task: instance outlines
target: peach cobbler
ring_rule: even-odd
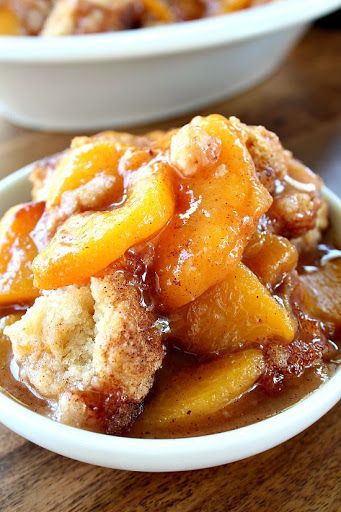
[[[137,136],[109,131],[90,137],[76,137],[67,151],[36,163],[31,174],[32,202],[12,207],[0,222],[0,358],[0,384],[4,390],[33,409],[66,424],[107,433],[151,437],[187,436],[226,430],[272,415],[319,386],[335,369],[341,322],[341,259],[328,226],[328,206],[320,194],[322,180],[284,149],[276,135],[260,126],[247,126],[234,117],[212,116],[195,118],[183,128]]]
[[[166,24],[197,19],[225,14],[235,11],[267,3],[274,0],[0,0],[0,35],[35,35],[50,36],[71,35],[108,32],[146,27],[155,25]]]

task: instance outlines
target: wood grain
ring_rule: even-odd
[[[33,445],[0,426],[0,512],[200,512],[245,512],[337,512],[341,509],[340,468],[341,447],[340,440],[341,422],[339,405],[308,430],[284,444],[267,452],[244,461],[203,471],[163,474],[135,473],[98,468],[61,457]],[[340,65],[341,32],[316,28],[310,31],[279,72],[257,88],[236,98],[211,106],[199,113],[218,112],[228,115],[238,115],[243,121],[253,124],[263,124],[277,132],[287,146],[322,175],[331,187],[341,195],[341,176],[339,168],[341,159],[341,119],[340,96],[341,84]],[[33,160],[60,150],[69,143],[71,135],[36,132],[19,128],[0,119],[0,177]],[[169,122],[157,124],[158,129],[184,123],[189,115]],[[138,133],[157,127],[155,125],[136,129]]]

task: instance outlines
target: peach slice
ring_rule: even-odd
[[[303,283],[305,288],[303,301],[309,313],[314,317],[327,322],[332,322],[339,330],[341,327],[341,258],[330,261],[317,270],[300,276],[300,279]]]
[[[0,305],[12,303],[31,302],[39,293],[38,289],[34,287],[31,267],[31,263],[38,252],[30,235],[44,211],[44,203],[39,203],[28,203],[18,205],[9,209],[0,222]]]
[[[208,290],[194,301],[173,313],[170,317],[171,333],[185,350],[196,353],[210,353],[224,351],[230,351],[248,344],[256,342],[264,343],[268,340],[282,344],[288,344],[293,340],[295,333],[295,323],[284,307],[276,301],[253,273],[244,264],[239,264],[224,280]]]
[[[256,349],[248,349],[226,356],[222,356],[210,362],[201,365],[190,372],[183,371],[169,380],[166,388],[161,390],[146,406],[144,412],[138,421],[137,426],[138,430],[153,432],[178,425],[186,425],[209,416],[223,409],[253,386],[264,370],[264,363],[262,352]]]
[[[171,8],[167,3],[161,0],[142,0],[142,3],[146,12],[153,18],[159,22],[168,23],[176,20]]]
[[[60,204],[62,194],[66,191],[73,190],[92,180],[98,173],[108,174],[117,176],[117,187],[119,191],[123,189],[122,178],[118,172],[118,167],[119,161],[127,146],[110,140],[94,140],[68,150],[62,158],[56,170],[52,175],[47,195],[47,208]]]
[[[286,238],[268,233],[260,233],[256,232],[251,241],[245,250],[243,257],[244,262],[258,277],[264,285],[272,288],[280,283],[283,279],[283,277],[295,268],[297,264],[298,258],[297,250]]]
[[[122,206],[109,210],[83,213],[72,216],[63,224],[45,250],[36,257],[33,263],[33,268],[36,287],[44,289],[51,289],[84,282],[122,256],[127,249],[153,236],[168,222],[173,213],[175,204],[171,171],[168,165],[163,162],[155,162],[141,168],[132,175],[127,190],[127,199]]]
[[[177,149],[172,138],[171,149],[181,167],[181,175],[192,175],[183,181],[183,187],[178,201],[180,210],[162,234],[157,248],[155,269],[159,280],[161,300],[166,310],[173,310],[193,300],[232,271],[240,261],[244,248],[255,229],[260,217],[269,208],[272,198],[257,178],[252,160],[246,148],[241,142],[238,134],[231,124],[223,117],[218,115],[212,115],[205,118],[196,118],[173,136],[180,142]],[[192,146],[190,147],[189,128],[194,133]],[[181,148],[181,133],[183,133],[183,143]]]
[[[20,22],[14,11],[8,6],[6,0],[0,7],[0,35],[9,35],[14,36],[20,34]]]
[[[218,13],[227,13],[239,10],[246,8],[250,6],[250,0],[224,0],[220,5],[219,3]]]

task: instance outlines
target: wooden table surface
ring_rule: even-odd
[[[116,471],[94,467],[59,456],[35,446],[0,426],[0,512],[166,512],[220,512],[224,511],[273,512],[337,512],[341,510],[340,473],[341,451],[340,434],[341,428],[340,405],[308,430],[286,443],[263,454],[229,465],[193,472],[158,474]],[[287,147],[322,175],[329,186],[341,195],[341,130],[340,107],[341,75],[340,71],[341,31],[313,28],[287,60],[281,70],[261,85],[241,96],[210,107],[201,113],[216,112],[238,116],[247,123],[264,125],[278,133]],[[35,159],[60,150],[68,144],[71,135],[36,132],[15,127],[0,119],[0,177]],[[188,117],[157,125],[160,129],[184,122]]]

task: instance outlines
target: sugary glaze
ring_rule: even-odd
[[[248,392],[216,413],[199,419],[185,425],[176,422],[168,424],[166,428],[150,424],[148,417],[148,403],[153,401],[160,393],[169,388],[172,376],[185,370],[184,375],[191,379],[191,371],[202,362],[202,358],[183,352],[174,345],[168,352],[163,367],[159,372],[153,389],[147,400],[146,409],[147,415],[142,414],[127,434],[132,437],[165,438],[186,437],[211,434],[231,430],[252,424],[272,416],[288,408],[315,390],[333,375],[340,361],[339,349],[341,341],[341,332],[339,328],[328,339],[322,359],[306,361],[307,366],[303,368],[297,368],[297,374],[281,379],[283,375],[273,373],[269,366],[270,380],[266,374]],[[329,234],[326,238],[327,243],[319,244],[316,249],[303,254],[299,260],[298,265],[299,274],[303,276],[313,273],[318,273],[321,268],[321,263],[341,255],[336,253],[336,249],[330,244],[332,238]],[[341,285],[339,278],[334,284],[333,293],[338,293]],[[325,323],[324,328],[328,336],[328,328]]]
[[[202,418],[198,421],[190,425],[182,425],[172,424],[167,428],[158,429],[157,427],[153,430],[145,426],[143,413],[133,426],[125,434],[131,437],[161,438],[184,437],[212,434],[242,427],[272,416],[294,404],[316,389],[324,382],[332,376],[339,363],[338,346],[340,342],[340,333],[335,333],[333,342],[331,339],[323,359],[304,371],[300,376],[287,380],[281,390],[268,388],[258,384],[247,393],[212,416]],[[38,397],[21,382],[11,348],[10,341],[0,343],[0,386],[19,401],[35,411],[48,416],[54,416],[48,403]],[[170,378],[179,371],[188,370],[188,379],[191,378],[191,369],[202,362],[202,358],[184,352],[175,347],[170,346],[162,368],[158,373],[155,384],[147,403],[152,400],[161,390],[166,389]],[[298,267],[301,275],[318,272],[321,265],[321,259],[335,256],[335,248],[327,244],[320,244],[315,250],[303,254],[299,261]],[[6,316],[17,313],[17,308],[1,308],[0,316]]]
[[[318,387],[335,369],[341,322],[341,261],[328,220],[328,209],[320,194],[320,179],[283,149],[276,136],[261,127],[248,127],[236,120],[215,115],[196,119],[181,129],[165,133],[155,132],[142,137],[108,132],[92,137],[77,137],[63,154],[38,163],[32,175],[34,202],[11,209],[0,223],[0,330],[0,386],[8,393],[31,408],[58,421],[93,430],[140,437],[177,437],[224,431],[276,414]]]

